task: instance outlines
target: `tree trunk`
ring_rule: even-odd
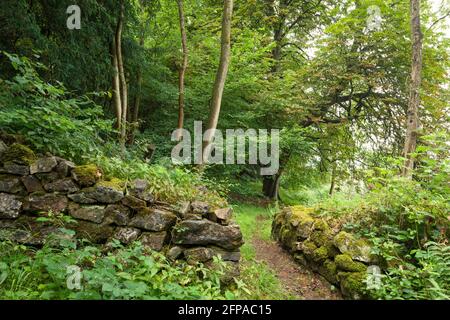
[[[332,169],[331,182],[329,193],[329,194],[331,197],[334,193],[335,186],[336,182],[336,164],[334,164]]]
[[[224,0],[224,5],[222,25],[221,46],[221,51],[220,62],[214,85],[207,130],[210,130],[205,136],[203,148],[203,164],[207,159],[212,146],[212,141],[214,136],[214,132],[217,127],[221,106],[222,98],[230,61],[231,51],[231,22],[233,6],[233,0]]]
[[[128,97],[128,93],[127,86],[124,69],[122,51],[122,33],[124,16],[124,12],[125,8],[123,0],[121,0],[120,5],[120,12],[115,36],[116,52],[119,74],[121,93],[122,114],[121,117],[120,140],[122,154],[123,156],[125,152],[126,130],[127,124]]]
[[[113,69],[114,74],[113,75],[113,93],[112,91],[113,97],[116,116],[116,127],[119,131],[121,128],[122,106],[121,99],[121,93],[120,86],[119,73],[117,55],[116,45],[115,40],[113,40],[111,49]]]
[[[182,64],[179,71],[179,107],[178,124],[177,129],[183,129],[184,125],[184,110],[185,88],[185,75],[188,63],[187,34],[186,36],[185,21],[183,5],[183,0],[177,0],[179,12],[179,18],[181,35],[182,53]],[[177,138],[181,140],[181,131]]]
[[[412,154],[416,151],[419,121],[418,110],[419,112],[420,98],[421,75],[422,69],[422,37],[420,17],[420,0],[410,0],[411,23],[412,45],[412,65],[409,102],[408,109],[407,130],[403,155],[406,159],[402,173],[403,176],[408,177],[412,176],[412,171],[414,167],[414,160]]]
[[[281,171],[276,174],[277,175],[271,176],[265,176],[263,180],[263,192],[264,196],[265,196],[272,200],[276,200],[279,199],[279,189],[282,173]]]

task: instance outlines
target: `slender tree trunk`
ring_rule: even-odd
[[[331,182],[329,193],[330,196],[334,194],[334,192],[336,181],[336,164],[334,164],[332,169]]]
[[[412,171],[414,167],[414,160],[412,156],[416,149],[418,133],[419,119],[418,113],[420,104],[420,93],[422,64],[422,37],[420,15],[420,0],[410,0],[411,23],[412,45],[412,65],[409,102],[408,109],[407,129],[404,149],[403,154],[406,159],[402,173],[403,176],[408,177],[412,176]]]
[[[122,155],[124,155],[125,151],[126,134],[127,122],[128,98],[128,92],[124,69],[122,51],[122,32],[123,28],[124,12],[125,8],[123,0],[121,0],[120,5],[120,12],[116,32],[115,38],[117,58],[121,91],[122,113],[121,117],[120,140]]]
[[[181,33],[182,55],[183,57],[179,72],[179,107],[178,124],[177,129],[183,129],[184,125],[184,111],[185,89],[185,75],[188,63],[187,34],[186,36],[185,21],[183,5],[183,0],[177,0],[178,5],[180,28]],[[181,139],[181,131],[180,133],[177,139]]]
[[[224,5],[222,25],[221,46],[220,64],[216,76],[212,97],[210,112],[207,130],[210,130],[205,136],[203,148],[203,163],[206,161],[211,150],[213,137],[214,137],[214,131],[216,130],[220,113],[222,98],[229,65],[231,53],[231,22],[233,7],[233,0],[224,0]]]
[[[119,73],[117,55],[116,45],[115,40],[114,41],[113,39],[111,51],[112,55],[113,73],[114,71],[113,78],[113,90],[112,94],[113,94],[114,105],[116,116],[116,128],[120,130],[121,128],[122,107],[121,98],[120,82],[119,77]]]

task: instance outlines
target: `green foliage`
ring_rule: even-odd
[[[138,242],[125,249],[117,243],[114,244],[114,251],[104,255],[98,247],[86,246],[76,249],[72,247],[56,248],[47,246],[34,252],[23,246],[1,241],[0,246],[0,299],[7,299],[187,299],[215,299],[238,298],[240,294],[238,289],[228,290],[221,285],[220,280],[226,270],[226,265],[215,259],[215,268],[210,269],[200,264],[194,266],[183,263],[172,264],[160,254],[147,250]],[[70,269],[72,265],[78,267],[81,273],[80,281],[81,287],[69,289],[68,284],[72,275]],[[245,286],[240,282],[241,287]]]
[[[43,65],[28,58],[2,52],[10,61],[17,73],[12,80],[0,79],[0,126],[5,132],[23,135],[36,151],[48,151],[75,160],[81,160],[83,156],[89,156],[98,152],[104,140],[111,131],[111,122],[103,119],[103,113],[100,107],[94,104],[87,96],[72,99],[61,83],[53,85],[42,80],[36,69],[45,69]]]

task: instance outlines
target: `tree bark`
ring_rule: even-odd
[[[121,93],[122,114],[121,115],[120,141],[122,155],[124,155],[125,151],[126,134],[127,122],[128,98],[128,92],[124,69],[122,51],[122,34],[125,8],[123,0],[121,0],[120,5],[120,12],[117,25],[115,37],[116,51],[118,66],[120,83]]]
[[[222,24],[221,47],[221,53],[219,67],[217,72],[213,91],[207,130],[210,130],[205,136],[203,147],[203,159],[202,163],[206,162],[212,146],[212,142],[214,135],[214,131],[216,130],[220,113],[222,98],[230,61],[231,51],[231,22],[233,7],[233,0],[224,0],[224,6]]]
[[[182,63],[180,67],[179,74],[179,107],[178,124],[177,129],[183,129],[184,125],[184,111],[185,89],[185,75],[188,63],[188,59],[187,38],[185,26],[185,21],[183,5],[183,0],[177,0],[179,15],[180,29],[181,33],[182,55]],[[181,131],[177,138],[181,140]]]
[[[121,93],[120,86],[119,73],[117,55],[116,45],[115,40],[113,40],[111,49],[113,69],[114,74],[113,75],[113,89],[112,96],[113,94],[114,105],[116,116],[116,127],[119,131],[121,128],[122,106],[121,99]]]
[[[422,40],[423,38],[421,30],[420,13],[420,0],[410,0],[411,24],[412,46],[412,65],[409,103],[408,107],[406,135],[403,156],[406,158],[402,172],[402,175],[406,177],[411,177],[414,166],[414,160],[412,155],[416,149],[418,133],[419,119],[418,113],[420,104],[420,93],[422,64]]]

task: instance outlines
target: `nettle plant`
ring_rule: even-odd
[[[106,137],[112,133],[112,123],[108,120],[104,120],[102,108],[94,103],[88,96],[72,97],[61,82],[49,83],[40,77],[38,70],[47,70],[45,66],[40,63],[27,58],[4,52],[1,52],[10,62],[17,74],[11,79],[0,79],[0,127],[8,133],[23,135],[28,142],[38,151],[46,151],[78,161],[82,155],[91,155],[96,153]]]

